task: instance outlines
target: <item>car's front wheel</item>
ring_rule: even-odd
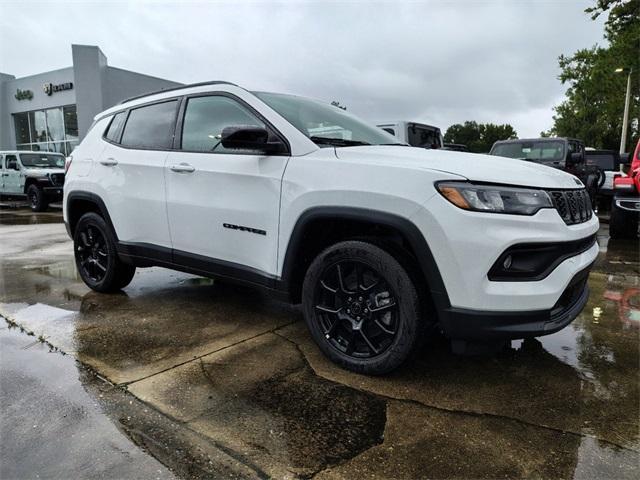
[[[309,267],[303,285],[303,306],[305,320],[314,339],[327,357],[344,368],[360,373],[371,374],[383,374],[397,368],[415,351],[423,334],[424,323],[420,316],[420,300],[415,286],[408,273],[394,257],[384,250],[370,243],[358,241],[346,241],[335,244],[319,254]]]
[[[43,191],[41,188],[34,184],[33,184],[28,187],[27,191],[27,195],[32,211],[36,212],[40,212],[45,211],[48,207],[48,203]]]
[[[80,218],[74,232],[74,252],[77,269],[83,281],[92,289],[99,292],[112,292],[120,290],[130,283],[135,273],[136,268],[123,262],[118,258],[114,238],[108,226],[102,217],[95,213],[87,213]]]

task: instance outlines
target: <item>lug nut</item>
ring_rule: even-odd
[[[359,299],[359,301],[363,301],[363,297],[359,297],[358,301]]]
[[[351,310],[349,309],[347,309],[347,313],[350,314],[351,312]]]

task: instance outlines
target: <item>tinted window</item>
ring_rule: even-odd
[[[614,170],[616,167],[616,159],[614,153],[592,153],[588,151],[585,153],[585,157],[587,165],[593,165],[597,166],[603,170]]]
[[[121,144],[129,147],[140,148],[152,148],[165,149],[170,147],[172,142],[176,112],[177,101],[170,101],[138,108],[131,110],[125,126],[121,141]]]
[[[386,128],[381,128],[385,131],[395,136],[395,130],[392,128],[384,127]]]
[[[220,142],[221,133],[224,127],[245,125],[265,127],[264,123],[257,118],[248,110],[236,101],[225,96],[208,96],[192,98],[188,100],[184,118],[182,137],[182,146],[183,150],[223,153],[244,153],[235,149],[231,150],[225,149]]]
[[[564,160],[564,143],[561,141],[524,141],[522,142],[511,142],[494,145],[491,151],[491,155],[495,155],[500,156],[518,159],[531,160]]]
[[[119,133],[124,122],[126,118],[126,112],[120,112],[114,116],[107,129],[105,133],[105,138],[113,142],[118,142]]]
[[[440,142],[440,133],[439,129],[413,125],[408,128],[408,143],[412,146],[435,149],[441,147]]]
[[[51,168],[64,168],[65,160],[62,155],[43,154],[21,153],[20,158],[21,162],[24,167]]]
[[[18,169],[17,158],[15,155],[7,155],[5,158],[5,168],[8,169],[12,168],[13,169]]]

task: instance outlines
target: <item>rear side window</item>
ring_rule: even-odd
[[[119,139],[120,133],[123,125],[126,118],[126,112],[120,112],[114,116],[107,129],[105,133],[105,138],[110,141],[117,143]]]
[[[172,144],[177,105],[175,100],[137,108],[130,111],[129,116],[125,125],[121,143],[124,146],[136,148],[168,149]]]

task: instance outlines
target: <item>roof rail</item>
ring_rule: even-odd
[[[202,82],[190,84],[182,85],[175,87],[164,89],[146,93],[139,95],[130,97],[123,100],[117,104],[120,105],[138,99],[153,95],[182,89],[209,85],[224,84],[238,86],[230,82],[224,81],[209,81],[205,82]]]

